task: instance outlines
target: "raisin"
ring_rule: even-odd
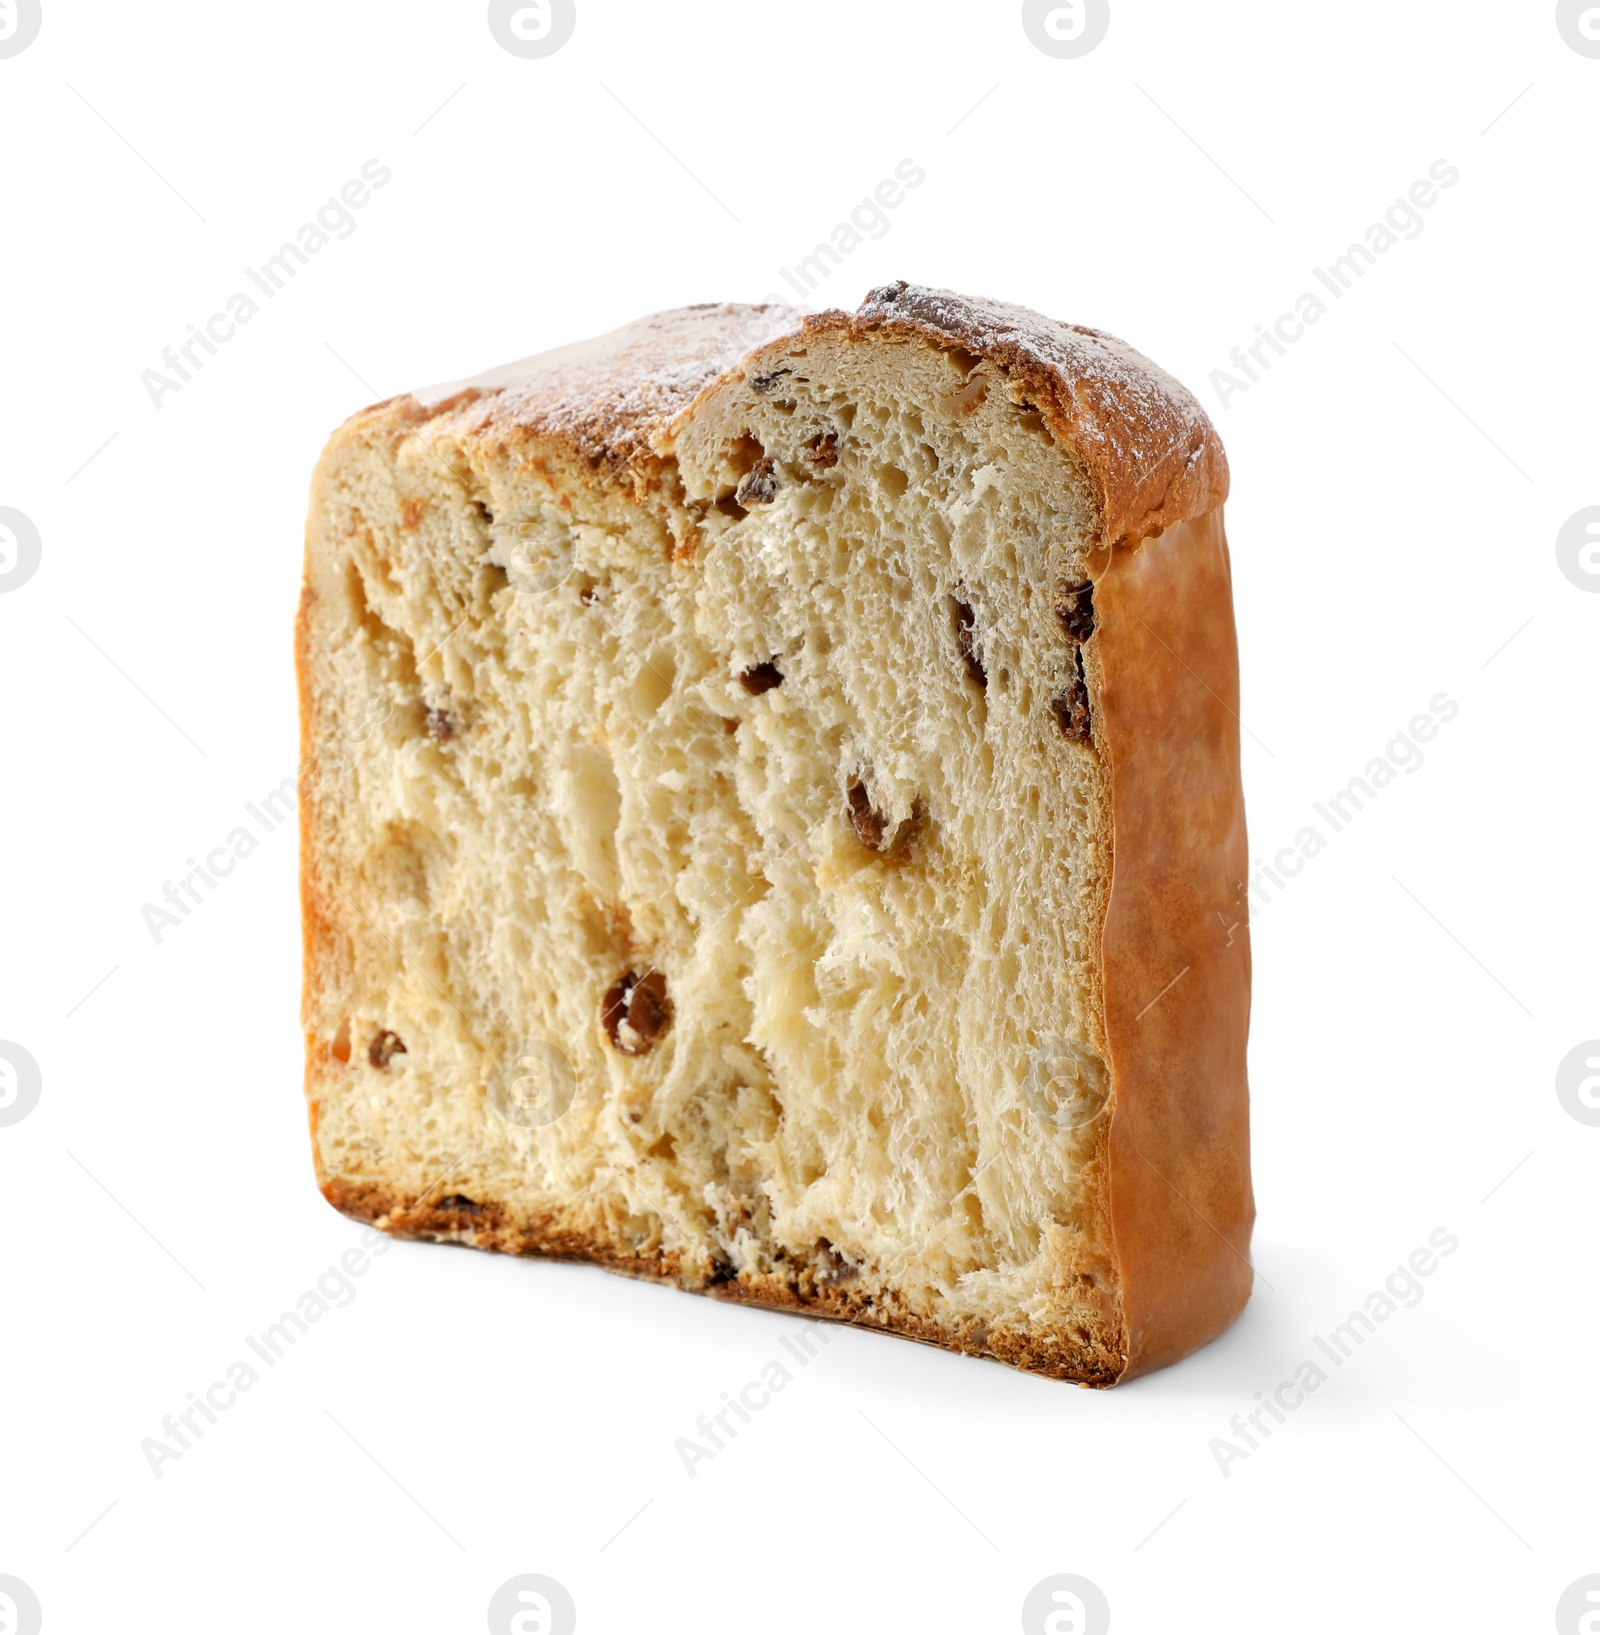
[[[641,977],[629,970],[606,993],[602,1006],[602,1023],[613,1048],[625,1055],[636,1056],[645,1054],[670,1026],[673,1013],[665,978],[659,971],[650,971]]]
[[[762,456],[741,480],[735,492],[735,501],[746,508],[771,503],[776,497],[779,485],[774,462],[768,457]]]
[[[860,1268],[841,1256],[828,1239],[818,1239],[817,1256],[823,1267],[821,1282],[825,1288],[836,1288],[854,1281],[860,1276]]]
[[[823,433],[812,439],[808,446],[807,459],[812,465],[822,469],[830,468],[839,462],[840,439],[835,433]]]
[[[634,987],[628,1009],[628,1024],[644,1043],[646,1048],[664,1033],[670,1024],[672,1013],[665,977],[659,972],[652,971],[644,976]]]
[[[779,686],[784,679],[782,673],[774,662],[766,661],[746,669],[739,674],[739,681],[747,692],[753,695],[759,695]]]
[[[398,1035],[386,1029],[378,1032],[370,1042],[368,1054],[370,1063],[374,1068],[386,1070],[394,1055],[407,1053],[405,1045]]]
[[[793,374],[791,369],[784,367],[763,375],[751,376],[750,385],[757,394],[764,395],[771,392],[782,378]]]
[[[631,970],[618,979],[607,992],[602,1002],[601,1016],[602,1024],[613,1047],[620,1050],[619,1034],[621,1026],[626,1019],[629,998],[636,978]]]
[[[848,790],[850,820],[858,839],[866,846],[875,851],[882,850],[887,824],[886,817],[872,806],[867,790],[861,782],[857,781]]]
[[[975,637],[973,608],[968,604],[955,599],[956,631],[958,646],[968,672],[980,688],[986,688],[987,680],[986,672],[978,652]]]
[[[1065,588],[1057,608],[1058,615],[1069,637],[1080,643],[1088,640],[1095,631],[1095,615],[1093,603],[1093,582],[1085,582]]]
[[[426,728],[430,736],[442,744],[450,741],[454,735],[454,727],[452,719],[448,712],[441,708],[428,709],[426,717]]]
[[[1080,675],[1067,690],[1052,701],[1050,707],[1063,734],[1070,741],[1087,744],[1092,743],[1092,728],[1087,681]]]

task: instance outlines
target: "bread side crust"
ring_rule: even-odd
[[[1240,953],[1212,961],[1205,982],[1182,979],[1154,1010],[1143,1011],[1147,970],[1202,944],[1194,926],[1219,909],[1245,912],[1233,894],[1214,904],[1221,875],[1245,873],[1237,742],[1237,669],[1220,513],[1229,475],[1219,439],[1190,394],[1119,341],[1012,308],[899,284],[871,294],[859,313],[826,312],[796,323],[766,309],[729,306],[684,309],[476,382],[373,406],[354,421],[388,420],[397,434],[440,416],[460,417],[451,434],[551,446],[565,468],[600,487],[630,474],[638,490],[671,480],[672,425],[727,376],[755,368],[761,355],[826,330],[914,335],[989,360],[1008,376],[1089,474],[1099,500],[1102,553],[1091,570],[1103,619],[1085,651],[1099,708],[1095,743],[1112,767],[1113,879],[1105,916],[1103,997],[1113,1087],[1095,1158],[1097,1207],[1117,1256],[1124,1334],[1114,1352],[1099,1345],[1066,1357],[1027,1334],[951,1328],[805,1275],[796,1286],[770,1275],[698,1283],[668,1251],[651,1255],[555,1216],[532,1222],[485,1202],[469,1218],[394,1183],[326,1174],[315,1139],[318,1080],[334,1066],[308,1027],[307,1089],[320,1188],[335,1208],[393,1233],[549,1258],[578,1259],[723,1298],[852,1323],[1087,1385],[1106,1386],[1178,1358],[1226,1328],[1248,1298],[1250,1202],[1243,1052],[1250,969],[1243,926],[1216,941]],[[1210,704],[1190,702],[1204,742],[1233,746],[1208,766],[1138,752],[1169,706],[1171,676],[1141,687],[1155,650],[1141,629],[1186,670],[1198,655]],[[301,801],[306,993],[336,958],[334,929],[317,907],[325,889],[310,843],[313,792]],[[1194,831],[1190,872],[1175,879],[1154,865],[1165,836],[1184,827],[1179,771],[1188,794],[1225,820]],[[304,601],[297,636],[303,755],[311,753],[312,666]],[[1178,1049],[1216,1066],[1219,1077],[1191,1076],[1180,1098],[1168,1093],[1162,1052]],[[752,353],[744,348],[754,323],[780,332]],[[1195,557],[1214,558],[1220,543],[1224,573],[1188,571]],[[1159,917],[1177,903],[1184,936],[1170,936]]]
[[[1245,1306],[1253,1281],[1248,1252],[1255,1211],[1250,1176],[1246,1063],[1251,967],[1245,880],[1249,862],[1240,767],[1237,658],[1226,538],[1220,506],[1141,543],[1120,547],[1096,580],[1097,636],[1089,643],[1100,745],[1109,762],[1114,854],[1110,895],[1102,935],[1105,1022],[1112,1081],[1107,1163],[1107,1199],[1127,1328],[1127,1379],[1179,1359],[1223,1332]]]

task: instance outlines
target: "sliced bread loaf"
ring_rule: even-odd
[[[529,1254],[574,1257],[716,1295],[880,1328],[1086,1384],[1109,1384],[1179,1357],[1224,1329],[1248,1297],[1251,1219],[1245,1072],[1249,977],[1235,647],[1222,508],[1228,471],[1214,428],[1183,388],[1119,341],[1011,307],[894,284],[848,315],[714,305],[665,313],[593,342],[360,412],[334,435],[314,479],[300,625],[307,1084],[319,1181],[334,1206],[389,1231]]]

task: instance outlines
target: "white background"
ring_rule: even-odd
[[[1564,1588],[1600,1567],[1595,1249],[1600,1137],[1557,1102],[1556,1065],[1599,1030],[1594,852],[1596,659],[1600,604],[1558,571],[1557,529],[1600,497],[1595,404],[1599,64],[1563,43],[1550,4],[1113,0],[1110,35],[1082,60],[1054,60],[1028,43],[1015,5],[581,1],[571,43],[544,61],[502,51],[479,4],[45,4],[38,40],[0,65],[0,502],[31,517],[44,542],[38,574],[0,599],[5,765],[0,1030],[41,1064],[41,1103],[0,1135],[0,1570],[33,1586],[48,1630],[478,1630],[503,1580],[540,1571],[570,1590],[581,1630],[1012,1630],[1036,1581],[1071,1571],[1102,1588],[1117,1631],[1547,1630]],[[361,1235],[315,1192],[301,1100],[295,838],[286,824],[158,946],[140,911],[296,767],[291,638],[308,475],[330,429],[372,399],[571,341],[679,302],[760,297],[907,157],[928,177],[812,299],[847,306],[895,276],[1013,300],[1125,336],[1198,393],[1228,445],[1252,850],[1269,858],[1441,692],[1460,706],[1426,751],[1256,916],[1252,1052],[1258,1291],[1231,1333],[1179,1367],[1099,1394],[845,1329],[726,1450],[688,1477],[673,1444],[776,1357],[797,1323],[575,1268],[400,1244],[185,1456],[154,1477],[140,1448]],[[153,407],[140,378],[372,157],[393,182],[180,392]],[[1207,380],[1440,158],[1462,179],[1258,384],[1223,408]],[[1461,1247],[1273,1437],[1223,1475],[1211,1447],[1439,1226]]]

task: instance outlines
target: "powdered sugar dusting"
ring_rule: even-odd
[[[588,454],[625,458],[642,446],[709,383],[733,368],[756,346],[795,327],[794,315],[785,308],[724,303],[675,309],[646,317],[605,335],[504,365],[469,379],[430,388],[413,395],[425,409],[472,391],[480,397],[493,395],[492,417],[539,434],[570,439]]]

